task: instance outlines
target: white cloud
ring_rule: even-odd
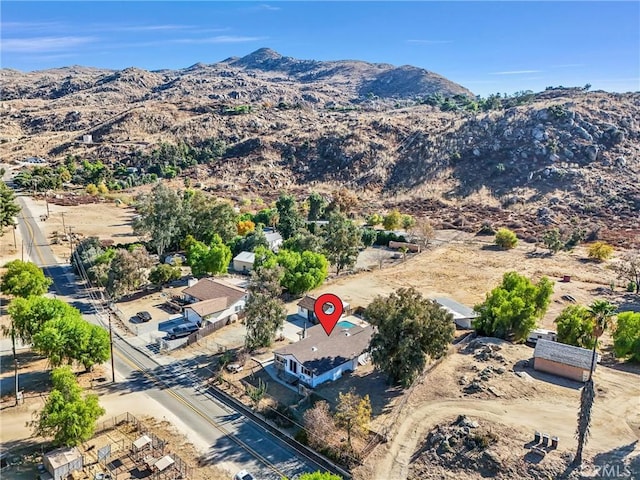
[[[516,70],[512,71],[504,71],[488,73],[491,75],[518,75],[527,74],[538,73],[542,73],[542,71],[540,70]]]
[[[282,10],[280,9],[282,8],[271,5],[266,4],[262,4],[257,7],[256,8],[260,10],[277,11]]]
[[[57,28],[62,26],[62,24],[58,22],[28,22],[11,21],[7,22],[1,22],[0,27],[2,31],[13,30],[39,30],[44,29]]]
[[[3,39],[2,44],[2,51],[7,52],[30,53],[53,52],[63,50],[69,50],[92,42],[96,39],[91,37],[65,36],[63,37],[42,37],[20,38],[11,38]]]

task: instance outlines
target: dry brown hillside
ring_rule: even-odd
[[[630,246],[639,242],[640,93],[615,94],[560,87],[504,103],[488,111],[434,106],[438,102],[474,102],[472,92],[434,73],[413,67],[349,61],[322,62],[284,57],[269,49],[261,49],[243,58],[230,58],[216,64],[197,64],[182,70],[147,71],[136,68],[114,71],[77,66],[30,73],[1,69],[0,155],[4,161],[19,161],[37,155],[55,162],[70,154],[127,167],[149,168],[141,153],[150,153],[161,141],[199,146],[210,140],[224,145],[224,154],[214,161],[179,171],[214,192],[226,196],[273,198],[283,188],[305,197],[311,189],[328,192],[344,185],[362,197],[362,213],[394,207],[419,215],[427,215],[438,225],[475,230],[484,222],[513,227],[523,239],[534,239],[552,225],[563,228],[584,227],[595,237]],[[83,134],[92,134],[93,144],[80,143]]]

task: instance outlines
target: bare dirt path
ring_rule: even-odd
[[[354,477],[359,479],[406,480],[413,455],[425,434],[439,424],[451,420],[462,414],[480,420],[514,427],[532,438],[535,431],[539,431],[560,437],[560,451],[574,452],[576,445],[574,437],[576,416],[579,403],[579,390],[531,378],[527,380],[531,384],[521,398],[505,400],[499,399],[482,399],[470,397],[454,398],[427,398],[440,396],[445,388],[436,386],[444,376],[455,379],[455,373],[466,359],[459,355],[453,355],[430,373],[409,400],[398,417],[403,420],[396,427],[391,441],[368,460],[370,473]],[[596,375],[596,386],[599,392],[594,407],[590,441],[586,449],[587,456],[612,450],[640,439],[640,386],[637,375],[605,368],[601,368]],[[511,382],[515,375],[508,371],[502,381]],[[449,397],[455,397],[455,389],[451,388]],[[640,454],[640,444],[636,449],[636,454]]]

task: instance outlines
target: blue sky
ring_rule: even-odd
[[[284,55],[304,59],[331,60],[354,59],[399,65],[410,64],[439,73],[479,94],[525,90],[539,91],[550,85],[582,86],[589,82],[596,89],[611,91],[640,91],[640,2],[555,2],[550,1],[448,2],[309,2],[272,1],[268,2],[143,2],[83,1],[53,2],[3,1],[1,5],[1,66],[25,71],[72,65],[82,65],[119,69],[134,65],[145,69],[184,68],[198,62],[213,63],[231,56],[243,56],[261,47],[269,47]]]

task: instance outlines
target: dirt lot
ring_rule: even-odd
[[[500,424],[514,430],[510,437],[499,440],[495,450],[501,455],[514,455],[518,462],[529,452],[521,448],[514,452],[512,441],[533,437],[535,430],[560,438],[559,449],[552,455],[557,456],[575,452],[576,443],[574,436],[581,384],[538,372],[524,365],[522,361],[531,358],[532,349],[523,345],[513,345],[493,339],[501,349],[485,361],[478,358],[474,348],[463,350],[448,357],[413,388],[399,411],[389,418],[391,429],[391,441],[375,450],[355,475],[358,480],[373,479],[390,480],[407,478],[410,468],[421,470],[413,455],[426,433],[439,424],[448,422],[463,414],[490,424]],[[587,444],[585,458],[608,453],[615,456],[617,449],[630,445],[629,459],[640,455],[640,410],[638,404],[640,389],[637,375],[600,366],[595,377],[597,395],[593,413],[590,442]],[[468,393],[464,390],[475,380],[479,381],[482,389],[476,393]],[[455,478],[473,479],[480,478],[480,474],[468,472],[468,476],[456,475]],[[436,475],[432,477],[410,477],[415,478],[446,478]],[[490,373],[481,373],[490,366]],[[477,379],[484,376],[486,380]]]
[[[70,253],[70,246],[68,238],[63,236],[71,230],[75,240],[93,236],[118,244],[139,241],[139,237],[133,234],[132,221],[135,214],[134,209],[123,204],[118,205],[112,201],[101,202],[97,196],[95,203],[74,206],[58,205],[49,201],[49,215],[46,221],[39,223],[45,235],[52,243],[52,248],[56,256],[61,259],[68,260]],[[36,199],[25,197],[33,214],[37,218],[47,213],[46,201],[42,198]]]

